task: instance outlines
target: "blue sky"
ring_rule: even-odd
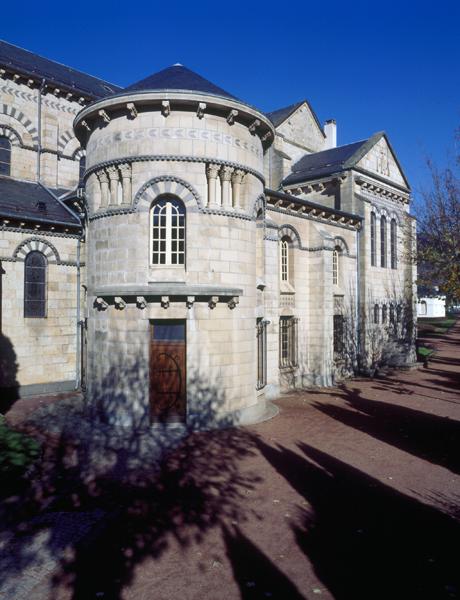
[[[424,161],[427,154],[442,166],[455,155],[454,131],[460,124],[460,4],[459,0],[346,2],[240,2],[197,1],[77,2],[67,3],[50,0],[44,3],[32,2],[4,3],[1,8],[0,37],[37,53],[121,85],[127,85],[176,62],[180,62],[242,99],[266,112],[308,98],[322,123],[329,118],[337,119],[339,145],[365,138],[380,130],[386,130],[415,192],[429,183]]]

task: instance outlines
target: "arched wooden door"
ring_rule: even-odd
[[[179,421],[185,421],[186,417],[186,351],[185,320],[158,320],[151,323],[150,361],[150,413],[152,422]]]

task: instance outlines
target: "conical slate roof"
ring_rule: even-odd
[[[180,64],[176,64],[156,73],[125,88],[125,91],[150,90],[183,90],[208,93],[237,100],[236,97],[194,72]]]

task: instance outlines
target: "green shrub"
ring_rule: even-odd
[[[21,477],[39,456],[40,450],[40,444],[34,439],[24,434],[11,429],[6,423],[4,416],[0,415],[0,476],[5,484],[5,478],[8,480]]]

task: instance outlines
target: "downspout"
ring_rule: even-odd
[[[77,303],[76,313],[76,371],[75,390],[79,389],[81,384],[81,313],[80,298],[81,276],[81,264],[80,260],[81,242],[81,238],[79,235],[77,242],[77,258],[76,262],[77,272],[77,283],[76,287],[77,297],[76,299]]]
[[[41,131],[41,120],[42,118],[41,113],[42,97],[42,93],[45,87],[45,79],[43,78],[39,88],[38,89],[38,102],[37,125],[38,136],[37,147],[37,167],[36,172],[37,178],[37,182],[40,183],[41,177],[41,155],[42,147],[41,142],[42,138]]]
[[[360,311],[360,293],[361,281],[360,258],[360,243],[362,230],[364,227],[364,221],[362,221],[356,232],[356,313],[355,317],[356,321],[355,332],[357,344],[357,361],[358,371],[361,371],[361,334]]]

